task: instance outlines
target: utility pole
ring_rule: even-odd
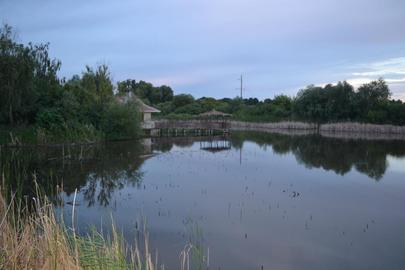
[[[243,99],[243,77],[241,74],[240,79],[240,98]]]

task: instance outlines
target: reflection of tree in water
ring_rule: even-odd
[[[139,170],[144,161],[144,159],[139,155],[141,154],[139,145],[131,143],[108,144],[103,154],[103,159],[94,168],[87,177],[86,184],[81,190],[84,194],[84,198],[88,201],[89,206],[95,204],[96,198],[100,205],[107,206],[109,203],[113,192],[122,188],[128,185],[135,185],[139,187],[144,173]]]
[[[147,148],[136,142],[116,142],[98,145],[65,147],[0,148],[0,173],[4,179],[2,185],[5,190],[13,190],[20,199],[25,195],[31,197],[35,195],[35,187],[33,183],[35,173],[38,184],[50,198],[57,198],[55,186],[63,184],[63,189],[68,196],[73,193],[76,188],[81,191],[89,205],[93,205],[97,202],[105,206],[109,204],[114,191],[129,185],[140,186],[144,174],[139,170],[147,156],[141,154],[151,154],[150,144]],[[240,149],[245,141],[251,141],[264,148],[271,147],[276,154],[294,154],[298,162],[310,168],[314,167],[333,171],[338,174],[344,175],[353,168],[359,172],[377,180],[381,179],[385,173],[388,165],[386,156],[405,157],[405,141],[342,139],[327,138],[316,135],[290,136],[277,134],[248,132],[235,132],[229,138],[233,148]],[[195,142],[203,139],[196,137],[180,137],[176,138],[163,138],[153,139],[153,149],[164,152],[170,151],[174,145],[178,147],[189,147]]]
[[[309,168],[322,168],[326,170],[331,170],[338,174],[344,175],[353,168],[360,172],[378,180],[384,175],[388,165],[387,160],[387,155],[399,157],[405,156],[405,141],[399,141],[380,140],[338,139],[324,137],[317,135],[291,136],[267,133],[246,132],[234,133],[232,139],[232,145],[237,148],[243,147],[243,141],[251,141],[262,147],[271,146],[275,153],[280,154],[293,153],[299,163],[303,164]]]
[[[48,151],[44,151],[31,148],[10,148],[0,147],[0,173],[2,180],[1,186],[6,190],[5,194],[8,195],[13,192],[18,200],[28,195],[28,198],[35,196],[36,192],[35,188],[34,179],[38,184],[38,185],[46,194],[50,196],[55,194],[57,183],[56,170],[48,166],[52,161],[48,154]]]
[[[192,146],[194,142],[198,141],[201,137],[156,137],[158,138],[153,138],[153,140],[154,144],[153,149],[158,151],[165,152],[172,150],[173,146],[176,146],[181,148],[185,148],[190,147]]]
[[[109,204],[112,193],[128,184],[139,185],[143,175],[139,168],[145,160],[140,154],[142,154],[142,147],[139,143],[133,142],[118,142],[100,145],[71,147],[65,148],[59,147],[8,149],[3,149],[0,155],[1,161],[0,171],[4,173],[7,187],[7,189],[17,191],[21,197],[25,195],[34,196],[35,192],[33,184],[33,174],[36,174],[39,185],[50,198],[55,197],[56,184],[62,186],[67,195],[73,193],[76,188],[82,192],[89,205],[93,205],[96,201],[105,206]]]
[[[133,185],[139,187],[144,173],[139,170],[146,158],[150,157],[151,151],[151,140],[143,145],[133,141],[81,146],[59,147],[41,147],[7,148],[0,148],[0,174],[4,172],[5,186],[6,190],[14,190],[20,198],[26,195],[33,197],[36,193],[34,185],[34,174],[39,185],[47,196],[51,198],[58,198],[56,191],[57,186],[63,186],[63,191],[69,196],[77,189],[81,192],[89,206],[94,205],[97,201],[100,205],[107,206],[110,202],[113,192],[129,185]],[[164,152],[169,151],[175,146],[182,147],[189,147],[199,138],[179,137],[177,138],[161,138],[154,141],[152,149]]]
[[[97,201],[100,205],[104,206],[108,206],[111,200],[111,196],[115,190],[121,189],[128,185],[140,187],[141,181],[143,176],[143,172],[137,171],[130,175],[121,175],[116,178],[112,176],[106,175],[102,175],[92,174],[88,176],[86,185],[81,190],[83,194],[84,198],[87,202],[88,206],[92,206]],[[122,174],[126,174],[125,172]]]

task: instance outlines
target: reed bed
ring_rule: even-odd
[[[363,134],[373,136],[373,135],[381,137],[391,135],[396,136],[396,138],[404,138],[405,134],[405,126],[384,125],[349,122],[322,124],[319,125],[312,123],[285,121],[287,122],[263,123],[244,122],[236,121],[230,121],[230,126],[231,130],[239,130],[262,131],[273,131],[280,132],[284,131],[293,132],[318,132],[322,134],[328,134],[330,137],[332,133],[339,134],[350,134],[354,137],[359,136],[355,134]]]
[[[152,261],[152,255],[149,251],[149,244],[147,231],[144,236],[143,253],[138,247],[138,243],[133,247],[129,246],[118,232],[113,223],[110,237],[106,238],[94,229],[86,236],[79,236],[75,234],[74,228],[69,228],[62,223],[57,221],[53,205],[46,198],[38,196],[29,201],[16,199],[12,194],[10,202],[6,202],[2,192],[0,192],[0,269],[42,269],[46,270],[61,269],[85,269],[91,270],[118,269],[151,270],[157,269],[157,258]]]
[[[334,132],[353,133],[357,133],[380,134],[398,134],[405,135],[405,126],[383,125],[372,124],[358,123],[347,122],[343,123],[338,123],[324,124],[320,126],[320,132]]]
[[[223,120],[215,120],[208,122],[205,120],[159,120],[152,122],[155,124],[154,128],[193,129],[203,129],[209,126],[212,129],[219,129],[230,128],[231,130],[270,131],[276,131],[278,130],[318,132],[353,133],[381,134],[392,134],[405,135],[405,126],[386,125],[376,124],[371,124],[351,122],[331,123],[322,124],[294,121],[270,122],[248,122],[231,120],[226,122],[226,127],[223,125]]]
[[[262,123],[247,122],[237,121],[231,121],[230,123],[231,129],[236,130],[250,130],[255,131],[278,130],[316,130],[318,125],[311,123],[300,122],[286,121],[282,122]]]

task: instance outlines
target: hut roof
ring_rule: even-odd
[[[151,106],[145,104],[142,100],[137,97],[133,95],[128,95],[130,96],[125,96],[119,97],[117,98],[119,102],[124,103],[126,103],[131,100],[135,102],[139,107],[138,108],[140,112],[145,113],[158,113],[161,111]]]
[[[215,110],[214,108],[213,110],[199,114],[201,115],[198,116],[203,117],[229,117],[232,115],[230,114],[225,113]]]
[[[134,100],[139,106],[139,110],[144,113],[146,112],[149,113],[158,113],[161,111],[151,106],[145,104],[142,100],[135,96],[134,95]]]

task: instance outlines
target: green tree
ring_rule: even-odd
[[[285,95],[277,95],[271,103],[274,107],[273,112],[274,117],[280,119],[285,119],[290,117],[291,113],[292,110],[293,102],[291,98]],[[265,106],[265,104],[262,105]]]
[[[20,44],[15,41],[15,36],[11,27],[5,24],[0,30],[0,120],[10,125],[23,122],[32,123],[41,107],[50,104],[59,98],[60,94],[60,84],[56,74],[60,68],[60,62],[56,60],[50,59],[48,52],[49,44],[44,44],[34,45],[30,43],[27,45]]]
[[[327,118],[327,111],[326,106],[328,99],[325,90],[321,87],[316,87],[312,85],[305,88],[307,89],[300,90],[295,100],[294,105],[294,112],[297,118],[313,121],[319,123],[324,122]]]
[[[119,95],[128,95],[130,92],[143,100],[147,103],[152,104],[157,104],[167,102],[173,100],[173,90],[168,86],[164,86],[156,87],[151,84],[144,81],[139,81],[138,83],[134,80],[127,79],[129,80],[118,82],[117,87]]]
[[[325,107],[326,112],[326,116],[328,121],[333,121],[344,120],[342,121],[350,120],[353,116],[353,108],[354,88],[345,81],[343,82],[339,82],[335,85],[330,84],[325,86],[324,89],[326,92],[327,98],[326,109]]]
[[[107,65],[104,64],[97,66],[95,72],[91,67],[87,66],[85,72],[83,72],[81,81],[83,88],[92,93],[96,96],[98,102],[103,103],[107,102],[113,95],[113,86],[111,76]]]
[[[192,95],[184,94],[178,94],[180,95],[175,95],[173,98],[173,104],[176,109],[183,106],[190,104],[194,102],[194,97]]]
[[[135,138],[140,135],[139,117],[136,103],[131,102],[124,104],[120,104],[116,102],[112,102],[108,104],[107,110],[104,112],[104,116],[102,117],[101,128],[105,135],[106,139],[112,140],[123,139],[130,139]]]
[[[355,97],[355,104],[358,110],[358,114],[361,120],[365,121],[378,122],[383,122],[385,119],[385,109],[391,95],[390,91],[387,84],[383,79],[378,79],[380,80],[370,82],[359,87],[358,91]]]

